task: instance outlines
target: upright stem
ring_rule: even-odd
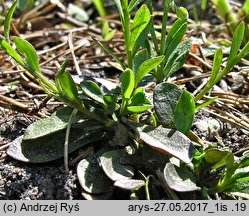
[[[162,23],[161,38],[160,53],[160,55],[163,55],[165,51],[166,34],[167,30],[166,31],[167,23],[169,9],[169,6],[168,1],[164,0],[164,4],[163,15]]]
[[[73,122],[73,120],[78,111],[77,109],[74,109],[71,114],[70,116],[66,130],[65,140],[64,147],[64,164],[65,172],[67,173],[69,172],[68,159],[68,148],[69,138],[71,126]]]
[[[165,49],[166,40],[166,36],[167,30],[166,31],[167,23],[169,8],[169,1],[165,0],[162,2],[164,2],[163,15],[162,22],[161,37],[161,41],[159,55],[164,55]],[[163,77],[164,60],[158,67],[158,68],[155,73],[156,78],[156,82],[159,83],[163,80],[164,76]]]

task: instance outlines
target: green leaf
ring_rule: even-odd
[[[162,124],[164,127],[171,128],[175,129],[177,127],[175,125],[174,114],[177,103],[182,93],[182,90],[177,87],[176,85],[169,83],[161,83],[155,87],[153,94],[153,101],[156,113],[158,116],[159,120]]]
[[[115,59],[117,63],[119,63],[123,70],[126,68],[125,64],[113,53],[110,49],[101,42],[92,37],[92,38],[102,49],[114,59]]]
[[[189,132],[193,122],[195,111],[195,104],[194,99],[190,93],[184,90],[180,97],[178,102],[177,103],[174,114],[174,118],[176,127],[177,130],[187,135]]]
[[[93,3],[98,12],[101,17],[102,17],[106,16],[106,12],[104,6],[104,1],[102,0],[93,0]]]
[[[227,190],[227,192],[233,195],[241,197],[245,199],[248,199],[249,201],[249,181],[245,182],[237,182],[233,184],[231,188],[228,189],[230,190]]]
[[[104,95],[103,98],[105,102],[105,103],[110,104],[116,104],[118,100],[118,96],[114,95]]]
[[[169,187],[174,190],[180,192],[188,192],[192,191],[201,190],[201,188],[196,185],[196,181],[194,176],[193,173],[185,169],[178,167],[171,163],[167,163],[164,169],[164,177]]]
[[[113,182],[107,177],[98,163],[96,155],[91,155],[85,159],[81,160],[77,167],[77,174],[81,187],[87,192],[93,194],[104,194],[112,191],[113,189]]]
[[[101,165],[105,173],[112,181],[116,181],[124,179],[128,179],[132,178],[134,174],[134,170],[133,167],[120,163],[120,158],[127,156],[127,153],[125,149],[121,150],[117,150],[111,151],[105,153],[100,156]]]
[[[168,34],[166,40],[165,49],[164,54],[166,59],[168,59],[171,54],[176,48],[181,41],[187,29],[187,23],[185,20],[179,19],[175,21]]]
[[[145,40],[144,44],[143,42],[143,47],[146,48],[148,54],[148,58],[152,58],[158,56],[157,53],[157,52],[150,41],[151,40],[146,39],[148,40]]]
[[[245,27],[244,22],[241,22],[237,27],[234,33],[232,43],[229,57],[227,61],[227,64],[231,64],[232,62],[235,58],[239,50],[244,37],[244,33]]]
[[[249,166],[247,166],[242,168],[236,169],[231,178],[231,181],[234,182],[243,182],[247,181],[248,183],[249,179]]]
[[[237,160],[236,159],[236,163],[239,163],[239,168],[243,168],[244,167],[249,166],[249,153],[246,153],[246,154],[242,156]]]
[[[137,86],[139,82],[143,79],[144,76],[156,67],[163,61],[164,57],[165,56],[157,56],[159,57],[152,58],[147,60],[140,66],[135,74],[135,86]]]
[[[234,172],[236,168],[235,169],[234,157],[233,153],[229,152],[229,153],[226,158],[226,167],[227,167],[226,171],[226,175],[232,176],[232,175]]]
[[[0,44],[1,48],[3,48],[8,54],[9,55],[18,63],[22,66],[22,67],[27,68],[24,61],[20,55],[15,51],[9,43],[2,39],[0,39]]]
[[[186,58],[188,57],[189,51],[191,47],[191,41],[189,40],[187,40],[185,41],[177,46],[177,47],[169,57],[169,58],[164,68],[164,72],[166,80],[169,76],[170,76],[175,72],[181,68],[185,62]]]
[[[128,9],[128,10],[130,14],[134,8],[140,4],[143,0],[131,0],[129,4]]]
[[[66,69],[68,62],[66,62],[68,61],[64,62],[60,69],[57,73],[55,77],[55,83],[57,88],[62,96],[65,96],[72,100],[74,102],[78,104],[78,105],[81,104],[78,97],[78,91],[76,85],[71,76],[66,70]]]
[[[207,150],[204,157],[207,163],[211,164],[213,169],[218,169],[220,167],[224,166],[226,163],[226,157],[228,156],[229,152],[227,151],[216,149],[210,149],[208,150]]]
[[[245,0],[243,6],[243,10],[246,15],[249,15],[249,0]]]
[[[142,64],[144,62],[148,59],[148,54],[146,49],[144,49],[140,50],[134,57],[133,62],[133,69],[134,73],[136,73],[138,69]]]
[[[181,19],[182,20],[183,20],[187,21],[189,16],[188,11],[183,7],[178,7],[177,12],[176,10],[177,17]]]
[[[10,40],[10,31],[11,21],[17,5],[18,1],[19,0],[15,0],[9,10],[7,14],[6,15],[4,25],[4,35],[5,39],[9,44]]]
[[[124,15],[122,7],[121,0],[114,0],[114,2],[119,12],[119,13],[122,21],[124,19]]]
[[[134,56],[138,51],[140,47],[146,48],[148,52],[148,56],[152,56],[152,52],[151,51],[153,50],[149,49],[151,50],[148,49],[148,45],[150,45],[148,38],[148,34],[149,34],[152,27],[153,20],[151,19],[150,21],[145,28],[141,33],[137,39],[134,46],[132,50],[132,58],[134,58]]]
[[[32,140],[47,136],[67,128],[68,123],[69,119],[72,112],[72,108],[66,107],[60,109],[55,112],[49,117],[40,120],[35,122],[30,125],[29,125],[24,134],[23,140]],[[74,119],[74,123],[75,122],[81,119],[85,119],[83,115],[78,113]]]
[[[202,0],[201,3],[201,10],[204,11],[206,10],[208,1],[206,0]]]
[[[212,67],[212,71],[209,81],[208,81],[210,85],[213,85],[214,82],[220,69],[222,62],[223,55],[222,53],[222,49],[220,48],[218,48],[214,56],[213,66]]]
[[[7,154],[17,160],[25,162],[34,163],[42,163],[51,161],[55,160],[64,156],[64,144],[66,128],[65,130],[60,130],[50,135],[45,136],[34,139],[23,140],[21,136],[14,140],[10,145],[7,151]],[[83,124],[79,127],[72,127],[70,131],[69,143],[70,143],[68,151],[70,153],[86,145],[103,139],[104,133],[101,129],[97,130],[96,128],[100,123],[95,121],[92,125],[93,129],[91,131],[90,127],[91,123],[88,121]]]
[[[136,42],[140,35],[146,27],[150,21],[151,17],[150,12],[148,8],[145,4],[143,4],[136,13],[134,18],[134,22],[133,27],[131,33],[130,43],[129,46],[129,50],[132,51]]]
[[[146,96],[145,97],[145,92],[144,88],[140,87],[135,90],[131,99],[131,102],[128,104],[131,106],[143,105],[143,104],[147,103]]]
[[[14,42],[16,46],[20,53],[22,53],[25,57],[25,59],[29,66],[34,69],[37,73],[41,73],[40,70],[38,57],[36,51],[32,45],[27,41],[18,37],[14,37]]]
[[[103,98],[103,94],[104,94],[99,86],[94,82],[90,80],[86,80],[82,82],[81,81],[80,86],[86,96],[90,98],[103,105],[105,105],[105,102]]]
[[[128,124],[132,129],[136,131],[139,138],[145,143],[158,151],[170,156],[176,157],[186,163],[190,163],[194,155],[193,146],[192,142],[183,134],[181,132],[166,128],[160,127],[156,127],[139,124],[137,124],[133,122],[128,122]]]
[[[108,31],[104,32],[104,27],[103,29],[103,33],[104,39],[108,41],[112,39],[116,33],[116,30],[115,29],[111,31],[110,32],[108,27]]]
[[[135,85],[135,80],[134,75],[131,69],[126,69],[124,73],[122,74],[121,79],[122,86],[121,89],[122,93],[122,97],[125,99],[130,99],[131,96],[133,92]]]
[[[195,107],[195,111],[201,110],[202,109],[206,107],[212,103],[217,99],[218,99],[218,95],[217,97],[210,98],[206,100],[206,101],[201,104],[200,104]]]
[[[153,105],[143,105],[139,106],[129,106],[128,105],[127,110],[132,113],[138,113],[136,114],[141,113],[142,113],[148,110],[153,108]]]

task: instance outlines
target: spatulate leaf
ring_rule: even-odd
[[[99,194],[108,193],[112,191],[113,189],[113,183],[105,174],[99,165],[99,164],[95,156],[90,156],[85,159],[81,160],[77,167],[77,175],[79,179],[79,182],[82,188],[87,192],[91,194]]]
[[[176,128],[174,116],[175,109],[179,99],[182,93],[182,90],[175,85],[167,82],[157,85],[153,93],[153,97],[154,105],[156,113],[158,116],[160,121],[163,125],[165,127],[172,128]]]
[[[39,139],[23,140],[22,136],[12,141],[6,153],[17,160],[30,163],[43,163],[52,161],[60,158],[64,156],[64,146],[65,134],[66,130],[62,130],[57,132],[56,132],[51,135],[40,137]],[[84,131],[81,126],[80,128],[71,128],[70,132],[69,143],[69,147],[68,152],[70,153],[86,145],[103,139],[103,132],[99,131],[100,132],[94,132],[97,130],[89,131]]]
[[[193,151],[193,145],[191,141],[185,135],[178,131],[161,127],[156,127],[139,124],[137,124],[129,122],[129,124],[137,133],[139,137],[142,141],[158,151],[159,151],[170,156],[176,157],[186,163],[190,163],[193,157],[194,152]]]
[[[181,192],[188,192],[192,191],[201,190],[201,188],[197,186],[195,181],[193,173],[190,172],[185,169],[181,169],[173,164],[171,163],[167,163],[164,169],[164,177],[166,181],[170,188],[176,191]]]
[[[134,173],[134,171],[132,167],[130,166],[124,165],[120,163],[120,158],[125,156],[126,154],[126,152],[124,148],[123,150],[119,150],[111,151],[105,153],[101,155],[100,159],[101,163],[103,169],[106,174],[111,180],[116,181],[124,179],[129,179],[133,177]]]
[[[174,119],[176,127],[177,130],[185,134],[186,135],[188,134],[193,123],[194,116],[195,112],[195,103],[193,98],[191,94],[188,92],[184,90],[180,97],[178,102],[177,103],[174,113]]]

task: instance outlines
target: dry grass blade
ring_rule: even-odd
[[[214,115],[219,118],[231,124],[245,129],[249,131],[249,126],[248,117],[247,119],[244,115],[244,119],[240,117],[235,116],[234,114],[230,113],[227,111],[222,110],[212,105],[209,105],[209,107],[211,110],[205,109],[205,110],[213,115]],[[214,111],[211,111],[212,109]]]
[[[74,49],[73,38],[73,34],[71,31],[68,36],[68,43],[70,48],[74,63],[76,71],[78,75],[82,75],[82,73],[80,69],[79,64],[75,55]]]

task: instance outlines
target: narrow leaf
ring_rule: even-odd
[[[60,69],[57,73],[55,78],[55,82],[56,86],[60,93],[60,94],[69,98],[75,102],[80,104],[78,97],[78,91],[73,79],[70,74],[66,71],[66,69],[68,62],[66,62],[68,61],[64,62]]]
[[[134,47],[135,43],[136,43],[139,36],[143,31],[146,27],[150,21],[151,17],[150,16],[150,12],[147,6],[145,4],[140,7],[140,8],[136,13],[134,18],[134,22],[133,27],[131,33],[130,43],[129,46],[129,50],[132,51]]]
[[[233,61],[237,54],[239,50],[244,37],[244,34],[245,26],[244,22],[241,22],[237,27],[234,33],[232,43],[229,57],[227,61],[227,64],[229,64]]]
[[[126,67],[122,61],[107,47],[101,42],[92,37],[92,38],[104,51],[108,54],[114,58],[112,59],[115,59],[117,63],[119,63],[123,70],[126,68]]]
[[[224,166],[226,163],[226,157],[228,156],[229,152],[227,151],[216,149],[209,149],[205,154],[205,159],[207,163],[211,164],[213,169],[218,169],[220,167]]]
[[[211,76],[209,80],[209,84],[212,85],[214,82],[220,69],[222,62],[223,55],[222,53],[222,49],[220,48],[219,47],[214,56],[214,58],[212,70]]]
[[[94,82],[90,80],[86,80],[80,83],[81,88],[85,94],[87,96],[99,103],[104,105],[105,103],[103,97],[103,93],[100,87]]]
[[[106,12],[104,6],[104,1],[102,0],[93,0],[93,3],[98,12],[101,17],[102,17],[106,16]]]
[[[107,30],[105,33],[104,31],[104,27],[103,29],[103,33],[104,39],[108,41],[112,39],[116,33],[116,30],[115,29],[111,31],[110,32],[108,28],[108,33]]]
[[[138,88],[134,91],[134,92],[132,97],[130,101],[131,101],[129,105],[130,106],[134,106],[141,105],[145,103],[146,103],[146,98],[144,88],[140,87]]]
[[[143,105],[141,106],[129,106],[128,105],[127,110],[132,113],[136,113],[139,114],[137,113],[142,113],[148,110],[153,108],[153,106],[151,105]]]
[[[36,51],[32,45],[27,41],[18,37],[14,37],[14,42],[17,48],[20,52],[21,53],[25,56],[26,61],[30,67],[34,69],[36,72],[41,73],[40,70],[38,57]]]
[[[174,116],[175,123],[176,127],[177,130],[187,135],[189,132],[193,122],[195,110],[195,104],[194,99],[190,93],[184,90],[180,97],[175,109]]]
[[[142,64],[144,62],[148,59],[148,54],[146,49],[143,49],[138,52],[137,53],[134,57],[133,60],[133,72],[136,73],[138,69]]]
[[[135,75],[135,86],[137,86],[139,82],[143,79],[144,76],[156,67],[163,61],[164,57],[165,56],[160,56],[150,59],[146,60],[138,69]]]
[[[148,35],[150,33],[152,26],[153,20],[151,19],[147,25],[141,33],[137,39],[132,50],[131,49],[132,53],[132,58],[136,54],[140,47],[145,48],[147,49],[148,53],[148,56],[151,56],[151,51],[148,49],[147,48],[148,46],[147,45],[149,44]]]
[[[134,8],[140,4],[143,0],[131,0],[129,4],[128,9],[128,10],[130,14]]]
[[[23,67],[26,68],[25,62],[24,61],[21,56],[17,53],[9,43],[2,39],[0,39],[0,44],[1,48],[3,48],[8,54],[9,55],[18,63]]]
[[[10,40],[10,31],[11,21],[15,10],[18,2],[18,0],[15,0],[9,10],[7,14],[6,15],[4,25],[4,35],[5,39],[9,44]]]
[[[207,100],[203,103],[196,106],[195,109],[196,111],[202,109],[206,107],[212,103],[217,99],[218,99],[218,97],[214,97],[212,98],[211,98]]]
[[[123,10],[122,7],[121,0],[114,0],[114,2],[119,12],[121,20],[125,19],[124,18]]]
[[[191,47],[191,41],[189,40],[187,40],[185,41],[177,46],[177,47],[170,56],[164,69],[165,78],[167,79],[170,76],[175,72],[181,68],[185,62],[187,57],[188,57],[189,51]]]
[[[184,20],[179,19],[175,21],[168,34],[166,39],[165,50],[164,55],[165,53],[165,58],[168,59],[170,55],[175,49],[181,41],[187,29],[187,22]]]
[[[123,74],[122,73],[121,79],[122,85],[121,89],[122,93],[122,97],[125,99],[130,99],[131,96],[133,92],[135,86],[135,82],[134,75],[132,71],[133,70],[128,69],[127,68]]]

